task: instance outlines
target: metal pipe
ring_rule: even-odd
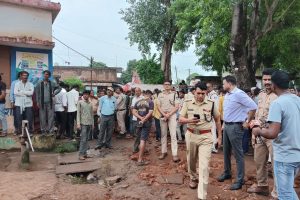
[[[34,149],[31,141],[30,135],[26,126],[25,128],[27,135],[28,140],[31,148],[34,153]]]

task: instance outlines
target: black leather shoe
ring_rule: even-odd
[[[219,176],[217,180],[219,181],[217,182],[223,182],[228,179],[231,179],[231,175],[227,175],[223,174],[220,176]]]
[[[243,184],[238,182],[237,182],[233,184],[232,184],[230,188],[230,190],[237,190],[241,189]]]

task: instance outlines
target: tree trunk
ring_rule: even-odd
[[[171,62],[172,48],[174,41],[174,39],[166,39],[162,49],[161,62],[161,68],[164,73],[164,81],[171,81]]]
[[[247,40],[247,6],[245,2],[238,2],[234,7],[232,22],[231,38],[230,47],[230,60],[232,69],[237,79],[237,86],[242,89],[250,88],[256,85],[255,78],[255,74],[252,68],[248,64],[247,59],[247,55],[248,55],[246,46]]]
[[[259,9],[261,1],[262,0],[253,0],[253,9],[251,15],[250,23],[249,38],[248,52],[248,56],[247,60],[249,71],[255,75],[256,69],[258,68],[257,53],[258,46],[257,45],[258,41],[259,23]]]

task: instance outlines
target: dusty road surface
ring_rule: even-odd
[[[127,139],[113,140],[113,145],[114,149],[110,150],[104,149],[99,152],[91,150],[91,154],[95,156],[89,160],[99,162],[99,169],[93,172],[94,179],[88,183],[85,181],[88,173],[66,175],[62,174],[56,175],[56,167],[58,164],[58,154],[50,153],[31,153],[31,163],[26,170],[20,169],[18,165],[20,158],[19,152],[2,152],[0,155],[0,200],[126,200],[156,200],[173,199],[192,200],[197,199],[196,190],[192,190],[188,188],[189,179],[186,171],[185,150],[185,144],[179,146],[179,155],[182,161],[176,164],[171,161],[171,151],[166,160],[161,161],[157,159],[160,152],[160,145],[152,137],[146,147],[150,152],[145,158],[151,162],[148,166],[142,167],[136,166],[136,155],[132,155],[132,151],[133,139]],[[227,189],[234,180],[226,181],[223,183],[218,183],[215,178],[222,173],[223,165],[222,151],[217,154],[212,155],[212,160],[210,166],[210,175],[207,200],[231,200],[270,199],[270,197],[265,197],[253,194],[249,195],[246,191],[255,180],[255,167],[252,156],[246,156],[246,171],[245,184],[241,190],[237,191],[231,191]],[[110,177],[119,176],[117,183],[108,181]],[[91,141],[90,147],[94,147],[95,141]],[[235,169],[235,162],[233,159],[233,169]],[[274,182],[271,178],[269,182]],[[297,189],[299,195],[300,193],[299,189]]]

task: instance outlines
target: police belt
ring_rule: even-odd
[[[211,129],[207,130],[203,130],[195,131],[194,129],[188,128],[187,129],[187,130],[194,134],[204,134],[212,132],[211,131]]]

